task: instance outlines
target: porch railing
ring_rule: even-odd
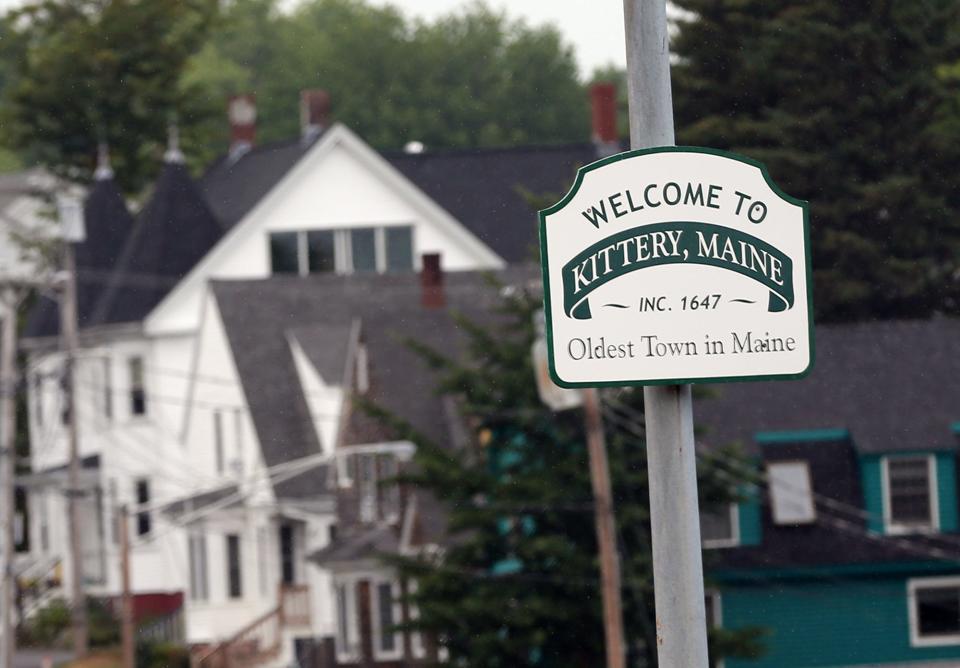
[[[310,626],[309,587],[299,585],[281,585],[277,607],[252,622],[227,640],[199,655],[195,655],[192,665],[198,668],[245,668],[249,666],[260,666],[280,655],[282,649],[283,633],[285,629]]]

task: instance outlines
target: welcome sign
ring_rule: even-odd
[[[806,374],[814,364],[807,205],[779,191],[761,164],[744,157],[704,148],[665,147],[619,154],[580,169],[571,191],[556,205],[539,213],[550,369],[555,382],[564,387],[728,381],[767,378],[797,378]]]

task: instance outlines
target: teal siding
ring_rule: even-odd
[[[747,498],[739,503],[738,508],[740,531],[740,544],[746,546],[757,546],[761,544],[762,535],[761,520],[761,509],[758,489],[754,486],[747,490],[745,495]]]
[[[882,488],[881,461],[879,456],[864,456],[860,458],[861,479],[864,498],[864,508],[870,515],[868,522],[868,528],[877,533],[884,533],[883,493]]]
[[[958,530],[958,512],[957,489],[955,455],[950,452],[937,452],[936,458],[937,482],[938,486],[939,516],[940,530],[944,532],[952,532]]]
[[[725,659],[726,668],[834,668],[870,664],[948,659],[960,659],[960,646],[911,648],[906,592],[907,578],[897,577],[780,583],[766,586],[745,586],[722,590],[721,601],[723,627],[730,629],[758,626],[767,630],[766,654],[758,660]]]

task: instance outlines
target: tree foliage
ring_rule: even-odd
[[[957,61],[958,4],[947,0],[890,0],[883,2],[720,0],[677,0],[676,5],[692,14],[679,22],[673,50],[679,58],[672,75],[679,142],[734,150],[766,162],[774,179],[790,194],[810,200],[816,308],[825,319],[849,319],[870,316],[918,316],[957,309],[957,273],[960,262],[960,190],[955,168],[960,154],[957,76],[948,66]]]
[[[417,442],[416,470],[405,479],[440,502],[448,514],[450,538],[441,557],[400,558],[393,564],[418,585],[411,597],[420,613],[413,627],[443,639],[455,666],[603,666],[603,634],[592,495],[581,417],[577,410],[554,414],[543,406],[537,393],[530,353],[535,334],[532,320],[540,301],[525,293],[506,297],[501,320],[488,329],[465,319],[459,323],[469,336],[469,359],[458,360],[411,342],[441,376],[440,392],[457,398],[476,434],[475,444],[465,451],[453,451],[409,431],[404,435]],[[624,613],[633,665],[656,663],[647,484],[642,422],[627,423],[642,411],[641,392],[626,392],[618,398],[620,416],[608,414],[607,436],[622,561]],[[739,484],[718,476],[708,462],[702,467],[701,495],[704,505],[712,508],[738,498]],[[716,633],[714,645],[729,654],[751,656],[761,652],[758,629]]]
[[[263,141],[289,139],[299,132],[297,106],[300,89],[323,88],[331,93],[337,117],[378,149],[398,149],[413,139],[432,147],[467,147],[580,140],[587,136],[587,110],[572,50],[552,27],[530,27],[478,4],[430,22],[407,19],[397,8],[374,6],[358,0],[305,0],[288,13],[280,12],[274,0],[238,0],[231,4],[188,76],[193,85],[206,84],[221,104],[227,92],[256,91],[258,107],[258,134]]]
[[[0,34],[9,39],[4,48],[0,76],[4,99],[3,126],[5,142],[27,154],[33,160],[67,177],[81,180],[91,173],[98,140],[109,142],[118,181],[130,191],[140,188],[155,169],[172,115],[178,112],[188,119],[192,101],[181,97],[179,82],[188,60],[201,45],[216,8],[216,0],[45,0],[8,13],[0,24]]]

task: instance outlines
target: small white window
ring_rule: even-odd
[[[932,578],[910,580],[907,587],[908,609],[912,645],[917,647],[932,646],[960,645],[960,577]]]
[[[791,525],[813,523],[816,518],[816,514],[809,465],[804,461],[767,463],[771,509],[774,523],[780,525]]]
[[[222,412],[219,410],[214,410],[212,415],[213,419],[214,448],[216,472],[221,475],[224,473],[225,457],[223,437],[223,423]]]
[[[403,654],[403,646],[402,635],[393,628],[401,622],[400,589],[398,583],[387,580],[374,580],[370,582],[374,656],[375,660],[395,660],[401,658]]]
[[[335,594],[337,609],[337,632],[335,638],[336,655],[339,662],[355,662],[359,657],[359,645],[356,603],[355,599],[356,587],[353,581],[335,583]]]
[[[128,363],[130,402],[130,409],[131,415],[138,416],[145,415],[147,411],[144,378],[144,366],[142,357],[136,356],[129,358]]]
[[[887,457],[883,459],[884,514],[887,531],[891,533],[905,533],[938,529],[939,512],[936,485],[936,465],[934,456],[909,456]]]
[[[734,547],[739,545],[739,514],[737,504],[731,503],[724,507],[711,511],[704,511],[700,513],[701,539],[704,548],[717,548]]]
[[[103,377],[102,398],[103,404],[102,409],[104,417],[109,421],[113,418],[113,400],[112,377],[112,362],[110,357],[103,357]]]
[[[189,561],[190,569],[190,596],[193,601],[207,601],[209,597],[208,581],[207,548],[206,536],[201,533],[190,533],[188,540]]]
[[[412,654],[414,659],[424,659],[427,653],[423,635],[420,631],[414,631],[410,633]],[[409,610],[409,614],[411,621],[416,621],[420,619],[419,608],[414,603],[408,604]],[[411,594],[417,593],[418,586],[416,581],[410,581],[408,586]]]

